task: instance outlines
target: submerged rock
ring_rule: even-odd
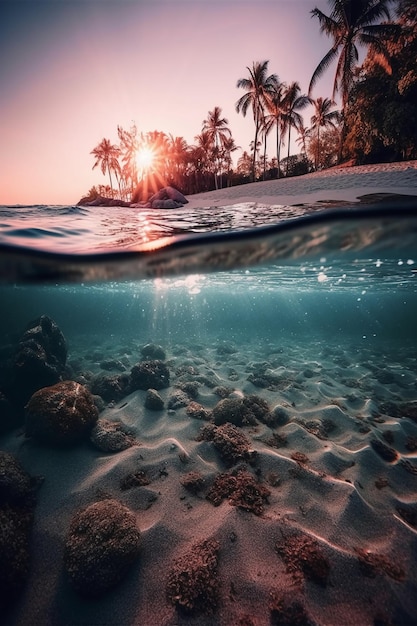
[[[151,388],[158,390],[169,386],[170,376],[168,367],[161,360],[157,359],[155,360],[149,360],[140,362],[133,366],[131,373],[131,385],[132,391],[139,389],[146,390]]]
[[[95,426],[92,429],[90,436],[90,440],[95,447],[100,450],[106,452],[119,452],[135,445],[138,441],[130,434],[125,426],[122,422],[115,422],[104,419],[99,419]]]
[[[118,374],[116,375],[100,375],[94,378],[91,384],[91,391],[92,393],[101,397],[107,402],[115,401],[116,402],[122,399],[130,393],[130,385],[131,383],[129,374]]]
[[[30,536],[36,502],[35,492],[39,484],[39,479],[32,478],[23,468],[14,456],[4,451],[0,451],[0,590],[0,610],[3,610],[17,599],[24,586],[29,572],[30,562]]]
[[[268,405],[263,399],[255,395],[251,395],[241,398],[232,398],[228,397],[220,400],[213,410],[213,417],[215,424],[220,425],[229,422],[238,426],[251,425],[256,424],[258,420],[268,424],[274,421]]]
[[[98,412],[92,395],[86,387],[73,381],[64,381],[55,385],[41,389],[33,394],[26,407],[26,436],[34,438],[39,443],[56,446],[65,446],[75,444],[87,437],[98,418]]]
[[[145,400],[145,408],[155,411],[159,411],[164,409],[164,402],[162,398],[158,392],[154,389],[148,389]]]
[[[64,562],[66,571],[71,584],[76,591],[82,595],[92,597],[101,595],[121,581],[138,557],[141,543],[141,535],[136,523],[136,518],[131,511],[116,500],[108,499],[91,505],[77,512],[72,519],[66,540]]]
[[[46,315],[42,316],[30,323],[26,330],[20,338],[15,356],[13,368],[13,381],[11,391],[13,399],[20,405],[24,405],[35,391],[44,387],[52,385],[60,381],[64,375],[67,355],[67,343],[61,331],[55,322]]]
[[[144,345],[141,349],[141,353],[143,357],[148,360],[154,359],[165,360],[166,358],[166,353],[164,349],[159,344],[149,343]]]
[[[180,610],[187,613],[203,613],[210,614],[214,612],[218,599],[218,588],[219,584],[217,573],[219,545],[218,541],[209,539],[193,545],[190,551],[177,559],[168,575],[167,594],[170,601]]]
[[[251,442],[239,428],[229,423],[218,426],[209,424],[203,428],[199,436],[199,440],[212,441],[225,463],[232,465],[238,462],[243,461],[251,462],[256,457],[256,452],[251,449]]]

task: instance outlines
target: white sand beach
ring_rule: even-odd
[[[297,177],[252,183],[200,194],[188,196],[189,203],[186,207],[193,209],[200,207],[230,205],[245,202],[256,202],[260,204],[280,205],[291,205],[339,200],[354,202],[361,196],[368,194],[396,194],[415,195],[417,187],[417,161],[405,161],[407,162],[345,167],[337,167]]]

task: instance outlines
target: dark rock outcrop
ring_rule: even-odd
[[[40,481],[31,477],[11,454],[0,450],[0,590],[0,608],[1,612],[17,599],[24,586],[29,572],[30,562],[30,536],[36,502],[35,493]]]
[[[149,360],[140,362],[133,366],[131,373],[131,390],[133,391],[139,389],[146,390],[151,388],[157,390],[169,387],[170,375],[168,367],[161,360],[155,359],[157,360]]]
[[[88,436],[98,418],[98,411],[95,405],[93,396],[85,386],[73,381],[64,381],[52,386],[43,388],[34,393],[26,407],[26,436],[31,437],[41,444],[56,446],[68,446],[79,442]]]
[[[19,340],[12,368],[12,381],[9,393],[11,399],[19,406],[24,406],[34,392],[44,387],[52,385],[62,380],[65,370],[67,354],[67,344],[64,336],[55,322],[45,314],[31,322]]]

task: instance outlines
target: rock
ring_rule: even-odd
[[[169,386],[169,382],[170,376],[168,367],[160,360],[148,360],[140,362],[133,366],[131,373],[131,387],[132,391],[139,389],[145,390],[150,389],[154,389],[158,390]]]
[[[31,322],[19,341],[13,365],[13,379],[11,391],[12,398],[16,400],[17,404],[23,406],[35,391],[44,387],[52,385],[61,380],[65,372],[67,353],[67,343],[62,333],[55,322],[45,314]]]
[[[114,422],[104,419],[99,419],[91,431],[90,440],[95,447],[100,450],[106,452],[118,452],[133,446],[138,441],[128,431],[122,422]]]
[[[219,582],[217,573],[219,544],[216,540],[209,539],[193,545],[190,551],[177,559],[169,573],[167,585],[167,595],[172,604],[182,611],[189,613],[201,613],[212,614],[217,606]]]
[[[166,355],[165,351],[159,344],[148,343],[141,347],[141,353],[144,358],[148,360],[156,359],[159,360],[166,360]]]
[[[107,402],[115,401],[116,402],[120,400],[130,393],[130,376],[127,374],[123,374],[119,375],[114,375],[110,376],[102,375],[95,377],[91,384],[91,391],[92,393],[101,397]]]
[[[136,518],[130,510],[114,499],[108,499],[91,505],[77,512],[72,519],[66,540],[64,560],[65,568],[71,584],[75,590],[83,596],[94,597],[101,595],[121,581],[138,557],[141,540],[140,532],[136,524]]]
[[[256,457],[256,452],[251,449],[251,443],[242,430],[229,422],[220,426],[209,424],[203,428],[198,438],[200,440],[213,442],[224,462],[230,465],[244,461],[251,463]]]
[[[92,200],[85,197],[81,198],[77,204],[77,206],[88,206],[92,207],[97,206],[112,206],[129,207],[131,203],[115,198],[109,198],[99,195]]]
[[[213,409],[213,416],[215,424],[220,425],[229,422],[238,426],[256,424],[258,420],[268,424],[272,422],[273,418],[270,412],[268,404],[262,399],[255,395],[251,395],[240,398],[232,398],[230,397],[222,399]]]
[[[32,437],[40,443],[55,446],[63,446],[72,445],[87,437],[98,418],[98,411],[95,405],[92,395],[86,387],[73,381],[64,381],[52,386],[41,389],[34,393],[26,407],[26,437]]]
[[[183,407],[187,406],[190,402],[188,395],[180,389],[175,389],[168,399],[168,409],[176,410]]]
[[[169,200],[173,201],[181,206],[189,202],[188,201],[183,194],[174,188],[169,186],[163,188],[149,198],[148,200],[152,205],[154,201],[162,201]],[[159,208],[163,208],[163,207],[156,207]],[[164,207],[167,208],[171,207]]]
[[[34,508],[36,503],[35,494],[39,481],[31,477],[11,454],[0,450],[0,589],[0,610],[2,611],[17,599],[24,586],[29,572],[30,562],[30,536],[34,515]]]
[[[164,409],[164,402],[162,398],[158,392],[154,389],[148,389],[145,400],[145,408],[155,411],[159,411]]]

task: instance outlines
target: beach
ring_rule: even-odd
[[[222,206],[255,201],[260,204],[275,205],[292,205],[335,201],[356,202],[360,196],[378,194],[396,194],[415,195],[417,186],[417,161],[404,161],[406,162],[344,167],[336,167],[293,178],[257,182],[199,194],[188,196],[190,209],[205,206]]]
[[[234,328],[185,329],[181,339],[172,332],[150,334],[139,322],[136,335],[122,327],[118,336],[104,331],[68,335],[68,353],[62,359],[61,379],[72,381],[71,387],[57,391],[59,403],[70,394],[69,416],[74,413],[83,394],[92,421],[65,446],[58,437],[67,437],[66,427],[57,435],[40,426],[45,412],[31,399],[26,404],[26,423],[0,437],[0,451],[15,457],[20,465],[8,482],[0,471],[0,494],[22,489],[33,508],[27,573],[16,600],[2,612],[2,622],[8,626],[264,626],[413,626],[417,621],[417,405],[415,345],[402,337],[397,342],[354,340],[325,328],[299,334],[281,329],[271,335],[237,333],[240,311],[236,311]],[[251,202],[273,206],[356,201],[369,194],[416,195],[417,161],[407,163],[335,169],[286,180],[268,181],[189,196],[189,208],[225,206]],[[189,295],[198,297],[195,283],[188,283]],[[59,336],[54,323],[46,319],[43,324]],[[171,310],[165,314],[172,324],[176,319]],[[47,391],[39,405],[51,402]],[[253,310],[263,305],[260,297]]]

